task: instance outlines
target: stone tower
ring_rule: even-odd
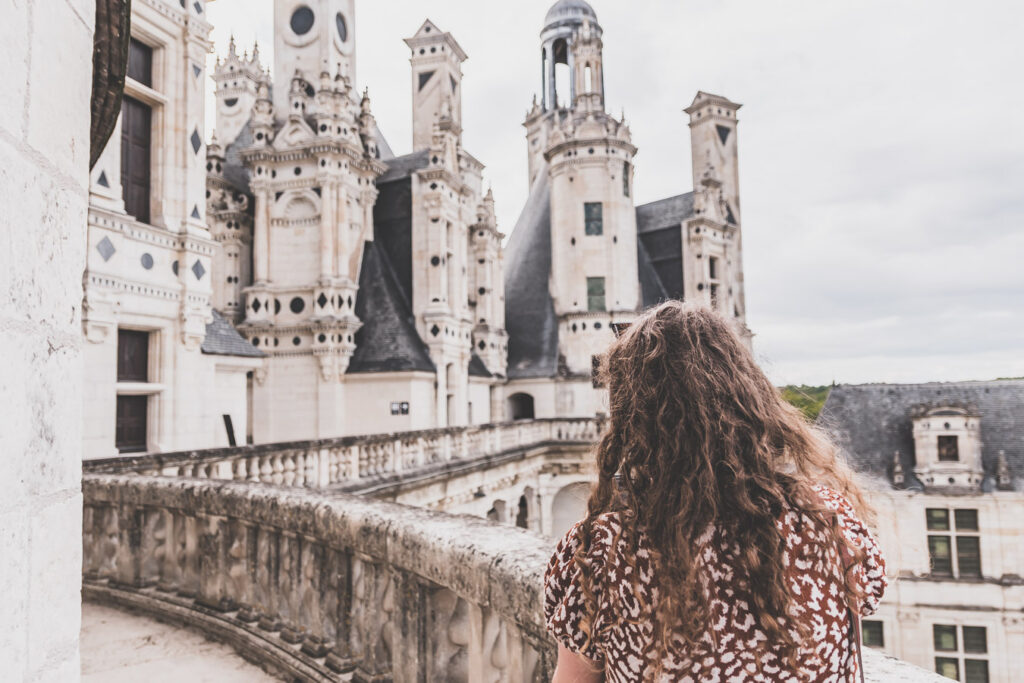
[[[413,119],[413,150],[428,148],[432,144],[433,126],[441,117],[447,118],[449,128],[461,140],[462,108],[461,86],[462,78],[461,65],[468,57],[449,32],[442,32],[428,18],[414,35],[404,41],[411,51]]]
[[[531,179],[546,171],[550,188],[551,275],[550,289],[559,328],[559,362],[564,373],[574,376],[590,376],[594,356],[604,350],[611,338],[609,323],[614,319],[632,317],[641,305],[638,277],[636,212],[632,197],[632,160],[637,151],[627,126],[604,111],[602,30],[593,9],[584,0],[560,0],[549,10],[542,33],[542,101],[535,104],[526,121]]]
[[[742,261],[742,237],[738,174],[737,129],[737,113],[741,106],[721,96],[699,91],[686,111],[690,118],[692,168],[694,187],[694,215],[686,224],[683,271],[685,299],[704,302],[734,320],[741,335],[749,345],[753,336],[746,325],[744,283]]]
[[[290,94],[289,84],[296,70],[314,80],[321,71],[325,70],[348,77],[354,88],[356,71],[355,54],[355,0],[274,0],[275,53],[274,58],[274,109],[279,120],[283,120],[289,114]]]
[[[223,60],[217,59],[213,76],[215,84],[216,108],[216,128],[218,138],[225,146],[235,140],[250,117],[257,96],[259,85],[265,78],[260,60],[258,44],[254,46],[251,57],[246,53],[239,57],[233,36],[229,43],[228,54]]]
[[[353,428],[345,422],[344,376],[355,348],[354,335],[362,324],[354,312],[364,243],[372,238],[372,209],[378,193],[373,182],[385,169],[380,160],[368,93],[358,98],[353,91],[352,32],[352,0],[277,0],[275,7],[275,79],[272,100],[268,81],[260,82],[251,121],[252,144],[241,152],[250,176],[254,204],[252,285],[246,289],[243,331],[253,344],[269,355],[264,371],[257,374],[254,398],[254,438],[258,443],[271,433],[276,440],[340,436]]]

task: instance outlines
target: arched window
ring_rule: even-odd
[[[584,77],[585,92],[589,93],[594,92],[593,77],[593,70],[589,62],[585,67],[585,79]]]
[[[568,45],[564,39],[559,39],[552,44],[553,74],[554,81],[553,86],[554,97],[553,108],[571,106],[571,76],[568,64]]]
[[[508,397],[508,414],[512,420],[532,419],[535,417],[534,408],[534,399],[530,394],[522,393],[517,393]]]

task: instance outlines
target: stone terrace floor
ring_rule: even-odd
[[[162,623],[147,617],[87,602],[82,605],[81,666],[83,683],[167,683],[185,681],[192,683],[275,683],[279,680],[241,658],[231,647],[207,639],[199,633]]]

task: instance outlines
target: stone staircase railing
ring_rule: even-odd
[[[291,487],[318,488],[397,475],[439,463],[466,461],[550,443],[595,442],[600,435],[601,421],[593,418],[554,418],[496,424],[315,440],[120,457],[85,461],[82,469],[87,473],[128,473],[263,483]]]
[[[84,597],[91,600],[147,612],[164,620],[199,629],[292,681],[492,681],[533,683],[550,680],[554,665],[554,644],[545,634],[542,611],[542,579],[552,542],[530,531],[501,526],[473,517],[452,515],[349,495],[244,483],[122,474],[86,474],[84,478]],[[870,650],[865,655],[867,680],[921,682],[946,680]]]

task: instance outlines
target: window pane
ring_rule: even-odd
[[[957,651],[957,631],[956,626],[935,624],[933,628],[934,649],[938,651]]]
[[[870,620],[862,620],[862,641],[865,646],[874,647],[884,647],[884,630],[882,621]]]
[[[115,442],[116,448],[121,452],[141,452],[146,450],[146,424],[148,399],[146,395],[140,396],[118,396],[116,400],[116,419]]]
[[[130,39],[127,72],[127,76],[144,85],[152,87],[152,65],[153,49],[134,39]]]
[[[623,192],[624,196],[629,197],[630,195],[630,165],[628,161],[623,163]]]
[[[944,657],[935,657],[936,671],[937,673],[948,678],[959,681],[959,673],[958,660]]]
[[[981,654],[987,653],[987,632],[985,627],[981,627],[963,626],[963,633],[964,651],[968,653]]]
[[[931,570],[932,574],[941,575],[952,576],[952,562],[950,541],[950,537],[946,536],[929,536],[928,540]]]
[[[964,663],[965,673],[965,679],[966,683],[988,683],[989,679],[987,661],[983,660],[978,660],[966,659]]]
[[[602,210],[603,206],[600,202],[594,203],[589,202],[584,204],[585,212],[585,235],[599,235],[603,234],[603,214]]]
[[[926,510],[927,529],[937,531],[946,531],[950,530],[949,519],[949,511],[946,509],[938,509],[930,508]]]
[[[971,509],[959,509],[954,511],[955,526],[958,531],[978,531],[978,514],[977,510]]]
[[[605,301],[605,279],[602,277],[587,277],[587,284],[588,311],[602,311],[606,310]]]
[[[132,382],[148,382],[148,350],[149,332],[118,329],[117,381]]]
[[[958,437],[954,435],[944,435],[938,437],[938,457],[939,461],[959,461],[958,446]]]
[[[964,577],[981,578],[980,555],[980,547],[979,538],[975,536],[959,536],[957,539],[957,553],[959,572],[960,576]]]

